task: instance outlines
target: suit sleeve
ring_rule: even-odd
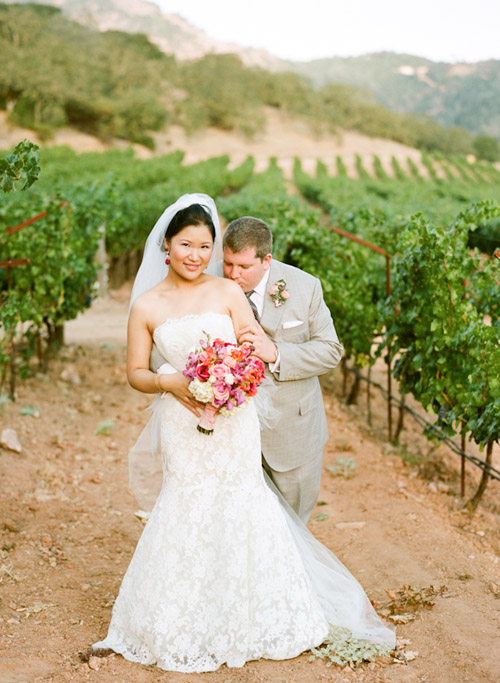
[[[279,349],[280,359],[279,369],[273,374],[278,381],[288,381],[304,379],[320,375],[337,366],[341,359],[344,351],[343,346],[340,344],[330,312],[324,301],[320,281],[316,279],[314,285],[310,302],[308,315],[309,329],[309,340],[300,343],[275,341]]]

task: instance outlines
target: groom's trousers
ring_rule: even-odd
[[[263,466],[265,470],[290,506],[291,506],[306,525],[311,515],[317,500],[319,492],[322,472],[322,453],[300,466],[284,472],[273,470],[266,461],[264,457],[262,458]]]

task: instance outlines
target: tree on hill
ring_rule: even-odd
[[[493,162],[500,161],[500,145],[497,139],[487,136],[478,136],[474,141],[473,145],[474,147],[474,151],[478,159]]]

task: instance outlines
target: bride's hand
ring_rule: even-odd
[[[201,412],[205,406],[195,399],[193,395],[188,389],[190,381],[182,373],[178,372],[177,373],[168,375],[162,375],[162,378],[166,378],[160,380],[162,390],[170,393],[183,405],[195,415],[200,418]]]

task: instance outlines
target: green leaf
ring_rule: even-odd
[[[320,513],[316,515],[315,514],[315,519],[319,521],[321,521],[326,520],[329,516],[329,514],[327,513]]]
[[[38,178],[40,172],[39,163],[40,156],[39,151],[39,147],[26,139],[16,145],[12,154],[7,155],[4,160],[0,160],[0,189],[6,193],[18,190],[25,190],[31,186]]]
[[[28,406],[21,408],[20,413],[22,415],[31,416],[36,418],[40,417],[40,412],[39,408]]]
[[[113,427],[114,427],[114,423],[112,419],[108,419],[98,424],[97,428],[94,432],[94,434],[99,435],[108,435],[110,434]]]

